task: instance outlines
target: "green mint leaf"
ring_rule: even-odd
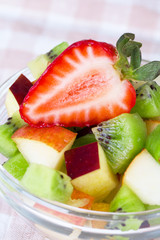
[[[122,80],[123,79],[127,77],[126,76],[130,78],[128,79],[132,79],[132,73],[134,69],[139,67],[141,63],[141,54],[140,50],[139,50],[142,45],[141,43],[134,41],[135,35],[132,33],[126,33],[122,35],[117,42],[116,46],[119,56],[119,58],[115,65],[115,68],[120,72]]]
[[[149,81],[153,80],[160,75],[160,61],[152,61],[154,62],[150,62],[134,70],[133,73],[132,79],[142,81]]]
[[[141,63],[141,52],[139,47],[138,46],[134,46],[136,47],[132,50],[131,57],[130,65],[132,69],[135,69],[140,67]]]
[[[122,35],[118,40],[116,44],[116,47],[120,55],[122,53],[122,49],[125,44],[131,39],[132,40],[134,40],[135,36],[134,34],[130,33],[126,33]]]
[[[127,57],[124,55],[122,50],[125,44],[126,44],[131,40],[129,39],[133,40],[135,36],[134,34],[130,33],[126,33],[122,35],[118,40],[116,44],[116,46],[119,56],[119,60],[116,62],[115,67],[120,73],[122,76],[123,79],[123,72],[127,72],[129,67],[130,67],[129,64]]]
[[[128,42],[123,46],[122,50],[123,54],[127,57],[130,57],[131,56],[133,51],[134,51],[135,48],[140,48],[142,45],[140,42],[130,41]]]
[[[124,73],[128,73],[128,70],[130,67],[129,63],[127,58],[123,56],[120,56],[118,61],[116,62],[114,66],[116,70],[120,73],[122,79],[124,79],[126,74]]]

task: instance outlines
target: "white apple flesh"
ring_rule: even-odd
[[[143,203],[151,205],[160,205],[160,189],[159,185],[160,181],[160,165],[151,155],[145,148],[142,152],[137,155],[127,169],[125,173],[123,178],[122,183],[126,184],[141,200]]]
[[[59,170],[61,167],[63,163],[64,157],[64,152],[69,149],[70,149],[76,137],[76,133],[74,133],[64,128],[55,126],[54,127],[46,128],[35,128],[28,126],[24,126],[16,131],[12,136],[13,141],[16,143],[19,150],[27,161],[31,163],[35,163],[42,164],[55,169]]]

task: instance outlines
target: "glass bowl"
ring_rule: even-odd
[[[44,236],[50,239],[77,240],[81,239],[100,240],[125,240],[132,239],[137,240],[157,239],[160,235],[160,209],[152,210],[144,212],[132,213],[110,213],[86,210],[67,205],[61,203],[53,202],[52,203],[41,199],[31,194],[21,187],[17,181],[9,174],[5,170],[2,165],[6,160],[5,156],[0,155],[0,190],[4,199],[12,207],[21,215],[31,223],[32,227],[35,227],[42,232]],[[25,68],[25,69],[17,73],[10,78],[3,84],[0,87],[0,124],[6,123],[7,117],[7,113],[5,107],[5,97],[8,89],[21,73],[28,77],[31,81],[33,79],[29,69]]]

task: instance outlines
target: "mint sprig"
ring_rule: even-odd
[[[142,44],[139,42],[134,41],[135,37],[136,36],[132,33],[124,33],[118,40],[116,44],[116,47],[118,52],[119,58],[115,65],[115,68],[120,72],[122,80],[123,79],[145,81],[151,81],[155,79],[156,77],[160,75],[160,61],[156,61],[150,62],[142,66],[141,65],[141,52],[140,47],[141,49]]]
[[[139,68],[138,68],[133,71],[133,75],[135,80],[150,81],[154,80],[154,79],[160,75],[160,61],[153,61],[151,62],[150,62],[144,65]]]

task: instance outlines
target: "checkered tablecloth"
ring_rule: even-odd
[[[160,60],[160,0],[0,0],[0,83],[4,82],[10,76],[27,65],[28,62],[39,54],[48,51],[57,44],[63,41],[67,41],[70,43],[83,39],[93,39],[115,44],[120,35],[126,32],[133,32],[136,36],[136,40],[143,43],[142,51],[144,59],[156,60]],[[18,216],[0,197],[0,240],[44,240],[44,237],[40,235],[28,226],[20,216]]]

